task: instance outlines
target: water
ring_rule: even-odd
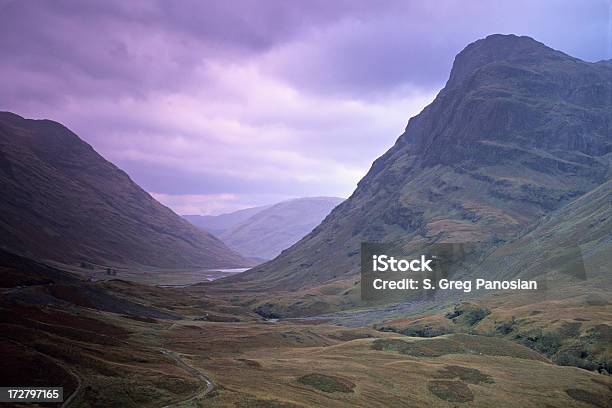
[[[241,273],[251,268],[230,268],[224,269],[220,268],[218,269],[210,269],[205,271],[210,272],[214,272],[233,273]]]
[[[164,281],[159,283],[158,286],[163,287],[173,287],[178,288],[187,287],[199,283],[208,281],[208,282],[212,281],[248,270],[250,268],[218,268],[216,269],[209,269],[194,271],[187,271],[175,272],[168,275]]]

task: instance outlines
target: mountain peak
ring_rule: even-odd
[[[568,59],[577,61],[578,60],[561,52],[553,49],[527,36],[519,36],[512,34],[493,34],[481,39],[480,39],[466,46],[455,58],[448,83],[451,86],[457,85],[477,70],[489,64],[505,61],[508,62],[512,61],[527,64],[536,64],[544,60],[557,60]]]
[[[611,108],[612,72],[604,65],[587,63],[550,48],[528,37],[493,35],[469,45],[456,57],[451,78],[445,89],[420,113],[409,121],[406,130],[393,147],[376,160],[351,197],[335,208],[313,232],[269,262],[230,280],[256,286],[293,290],[330,282],[351,282],[359,272],[359,249],[362,242],[391,242],[414,245],[436,242],[479,242],[486,246],[511,239],[537,220],[598,186],[609,178],[609,164],[606,157],[612,150],[608,125]]]

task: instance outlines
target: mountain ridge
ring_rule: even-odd
[[[335,206],[342,202],[342,197],[305,197],[284,201],[270,206],[255,214],[219,235],[219,238],[229,246],[245,256],[272,259],[284,250],[305,236],[323,220]]]
[[[217,282],[218,285],[240,285],[257,290],[295,290],[351,277],[358,273],[359,243],[364,241],[415,240],[426,242],[461,242],[478,241],[491,245],[513,239],[525,228],[545,215],[609,180],[612,145],[608,123],[612,122],[612,69],[604,64],[588,63],[551,49],[527,37],[494,35],[470,44],[456,59],[449,81],[432,103],[411,119],[394,146],[376,160],[351,197],[336,208],[313,232],[272,261],[240,275]],[[500,41],[515,51],[505,58],[499,54],[489,55]],[[472,64],[464,60],[480,50],[487,54]]]
[[[102,157],[89,145],[63,125],[49,120],[31,120],[12,113],[0,112],[0,183],[4,193],[0,201],[3,217],[0,227],[1,234],[0,247],[23,255],[69,263],[94,262],[105,264],[132,264],[165,268],[182,267],[234,267],[245,266],[249,263],[213,236],[197,229],[157,201],[130,179],[126,173]]]
[[[345,199],[337,197],[316,196],[318,197],[304,197],[287,200],[273,204],[245,209],[216,216],[198,216],[188,215],[182,216],[195,225],[217,236],[231,248],[249,258],[263,260],[270,260],[313,230],[334,207]]]
[[[246,220],[257,213],[271,206],[272,205],[263,205],[265,206],[260,206],[248,208],[218,215],[204,215],[186,214],[181,216],[196,226],[207,231],[216,236],[217,236],[241,222]]]

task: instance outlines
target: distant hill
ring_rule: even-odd
[[[246,257],[264,259],[272,259],[282,251],[301,239],[316,227],[331,211],[335,206],[342,202],[343,198],[333,197],[310,197],[294,199],[268,206],[257,207],[217,216],[185,216],[188,220],[212,233],[216,233],[230,247]]]
[[[103,158],[89,145],[61,124],[48,120],[29,120],[9,112],[0,112],[0,232],[0,248],[38,259],[48,259],[67,263],[90,262],[104,264],[130,264],[169,268],[208,267],[246,267],[248,262],[213,236],[195,227],[158,202],[131,180],[127,174]]]
[[[218,215],[183,215],[183,217],[194,225],[207,231],[216,236],[218,236],[254,215],[270,207],[271,205],[248,208],[229,213]]]
[[[609,125],[612,121],[612,66],[607,63],[589,63],[552,49],[530,38],[511,35],[493,35],[469,45],[456,56],[448,82],[432,103],[411,120],[393,147],[376,160],[353,194],[341,204],[310,234],[273,260],[244,273],[217,282],[213,285],[243,285],[263,291],[293,291],[337,281],[353,283],[359,272],[359,250],[361,242],[380,241],[435,243],[440,242],[480,242],[483,247],[493,248],[517,238],[544,217],[602,185],[611,178],[612,142]]]

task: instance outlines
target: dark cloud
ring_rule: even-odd
[[[470,2],[458,1],[423,2],[404,2],[373,16],[352,16],[338,20],[335,24],[311,31],[296,43],[281,48],[271,54],[268,68],[276,75],[306,89],[329,93],[337,92],[365,97],[382,96],[401,85],[407,85],[429,89],[440,86],[448,76],[454,56],[469,43],[493,33],[514,33],[528,35],[580,58],[593,61],[602,58],[611,40],[606,33],[609,18],[606,0],[589,2],[557,1]]]
[[[293,1],[281,0],[205,1],[187,0],[179,1],[0,1],[0,108],[31,117],[48,117],[65,123],[112,161],[126,169],[136,181],[178,210],[202,206],[202,211],[219,211],[282,197],[313,195],[348,195],[374,159],[392,145],[409,118],[431,100],[447,78],[454,55],[468,43],[495,32],[530,35],[555,48],[587,60],[610,58],[609,5],[605,0],[582,2],[565,0],[497,2],[433,1]]]

